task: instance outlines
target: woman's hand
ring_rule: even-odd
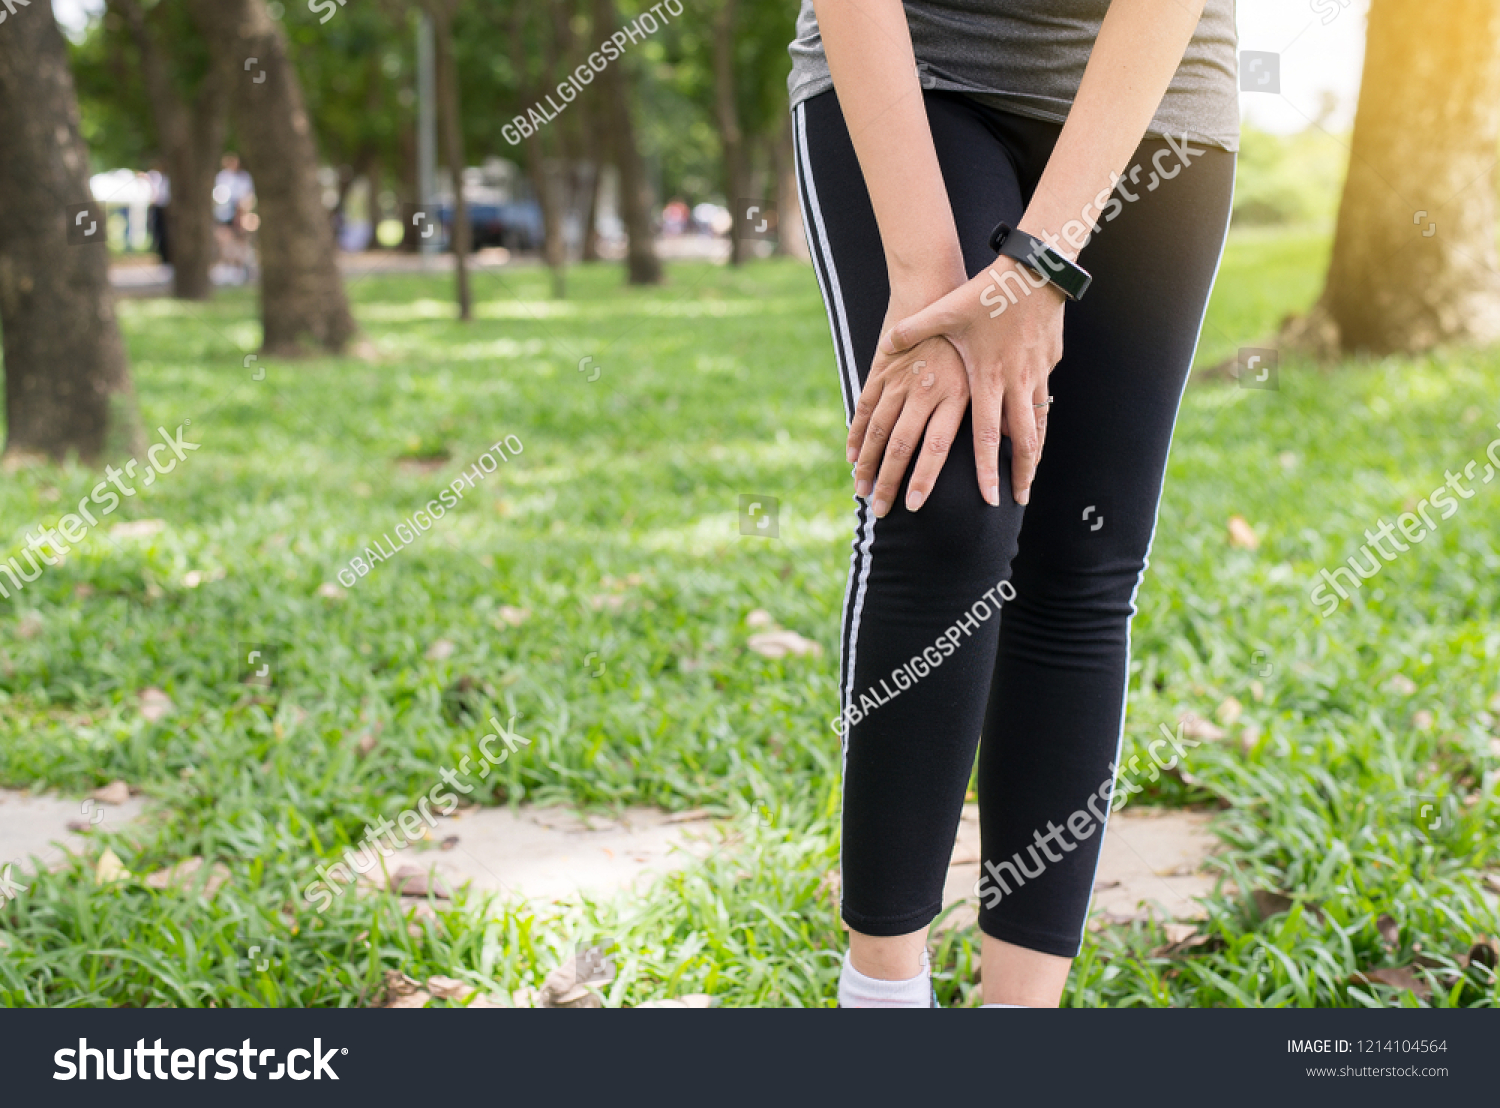
[[[1064,296],[1049,284],[1034,288],[1035,274],[1003,255],[987,270],[934,303],[890,328],[880,343],[875,364],[911,354],[940,336],[953,344],[963,361],[972,407],[975,454],[981,494],[990,505],[999,504],[999,445],[1002,434],[1012,442],[1012,493],[1017,504],[1026,504],[1045,438],[1049,376],[1062,354]]]
[[[886,515],[892,506],[909,463],[922,445],[907,493],[906,508],[916,512],[927,498],[952,445],[969,400],[969,387],[964,365],[956,348],[940,336],[909,344],[907,349],[892,355],[878,349],[855,410],[848,437],[848,461],[855,463],[856,495],[869,500],[877,519]],[[893,302],[885,324],[901,317],[900,308]]]

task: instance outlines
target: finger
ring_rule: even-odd
[[[1044,453],[1051,408],[1051,400],[1044,385],[1034,399],[1034,405],[1039,404],[1044,406],[1033,408],[1038,436],[1038,456]]]
[[[1025,505],[1029,502],[1030,490],[1040,456],[1040,437],[1037,430],[1031,390],[1011,391],[1006,394],[1005,400],[1012,450],[1011,463],[1013,496],[1017,504]]]
[[[974,449],[978,481],[982,497],[993,507],[999,504],[999,469],[1000,429],[1002,406],[999,385],[975,376],[970,382]]]
[[[919,312],[895,324],[881,341],[880,350],[889,355],[894,355],[909,349],[926,340],[950,332],[957,321],[949,302],[954,294],[950,294]]]
[[[890,436],[871,497],[871,503],[876,518],[883,518],[895,503],[902,480],[914,454],[919,450],[931,408],[931,401],[908,394],[905,405]]]
[[[962,422],[965,406],[962,398],[949,398],[940,403],[928,419],[923,445],[917,459],[909,486],[906,504],[908,510],[914,512],[920,509],[930,495],[938,474],[945,463]]]
[[[857,401],[854,416],[851,423],[846,446],[846,458],[851,464],[856,461],[863,443],[871,416],[876,409],[883,392],[884,375],[877,375],[873,368]],[[878,354],[875,362],[881,361]]]
[[[869,419],[868,426],[855,468],[856,495],[862,498],[869,498],[872,494],[874,483],[892,431],[901,415],[905,398],[893,389],[884,395]]]

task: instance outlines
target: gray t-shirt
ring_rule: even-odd
[[[903,0],[923,88],[963,92],[991,106],[1025,116],[1057,122],[1066,120],[1110,0]],[[1157,138],[1169,133],[1234,151],[1238,149],[1239,125],[1236,48],[1235,0],[1207,0],[1204,14],[1147,133]],[[788,48],[794,63],[788,82],[792,105],[833,88],[811,0],[801,0],[795,40]]]

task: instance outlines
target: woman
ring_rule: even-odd
[[[1171,433],[1228,226],[1238,130],[1233,0],[907,0],[802,0],[790,76],[801,200],[841,370],[858,509],[842,636],[839,729],[844,735],[843,916],[852,937],[838,988],[842,1007],[926,1007],[934,1004],[925,954],[927,928],[937,913],[976,745],[984,876],[979,885],[985,1006],[1056,1007],[1082,939],[1123,729],[1131,618],[1153,531]]]

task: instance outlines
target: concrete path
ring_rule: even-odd
[[[81,852],[87,837],[80,828],[118,830],[141,813],[143,805],[139,797],[121,798],[121,803],[108,803],[90,799],[76,800],[47,795],[31,796],[19,791],[0,789],[0,868],[12,863],[18,872],[36,872],[36,860],[49,869],[64,861],[65,852]]]

